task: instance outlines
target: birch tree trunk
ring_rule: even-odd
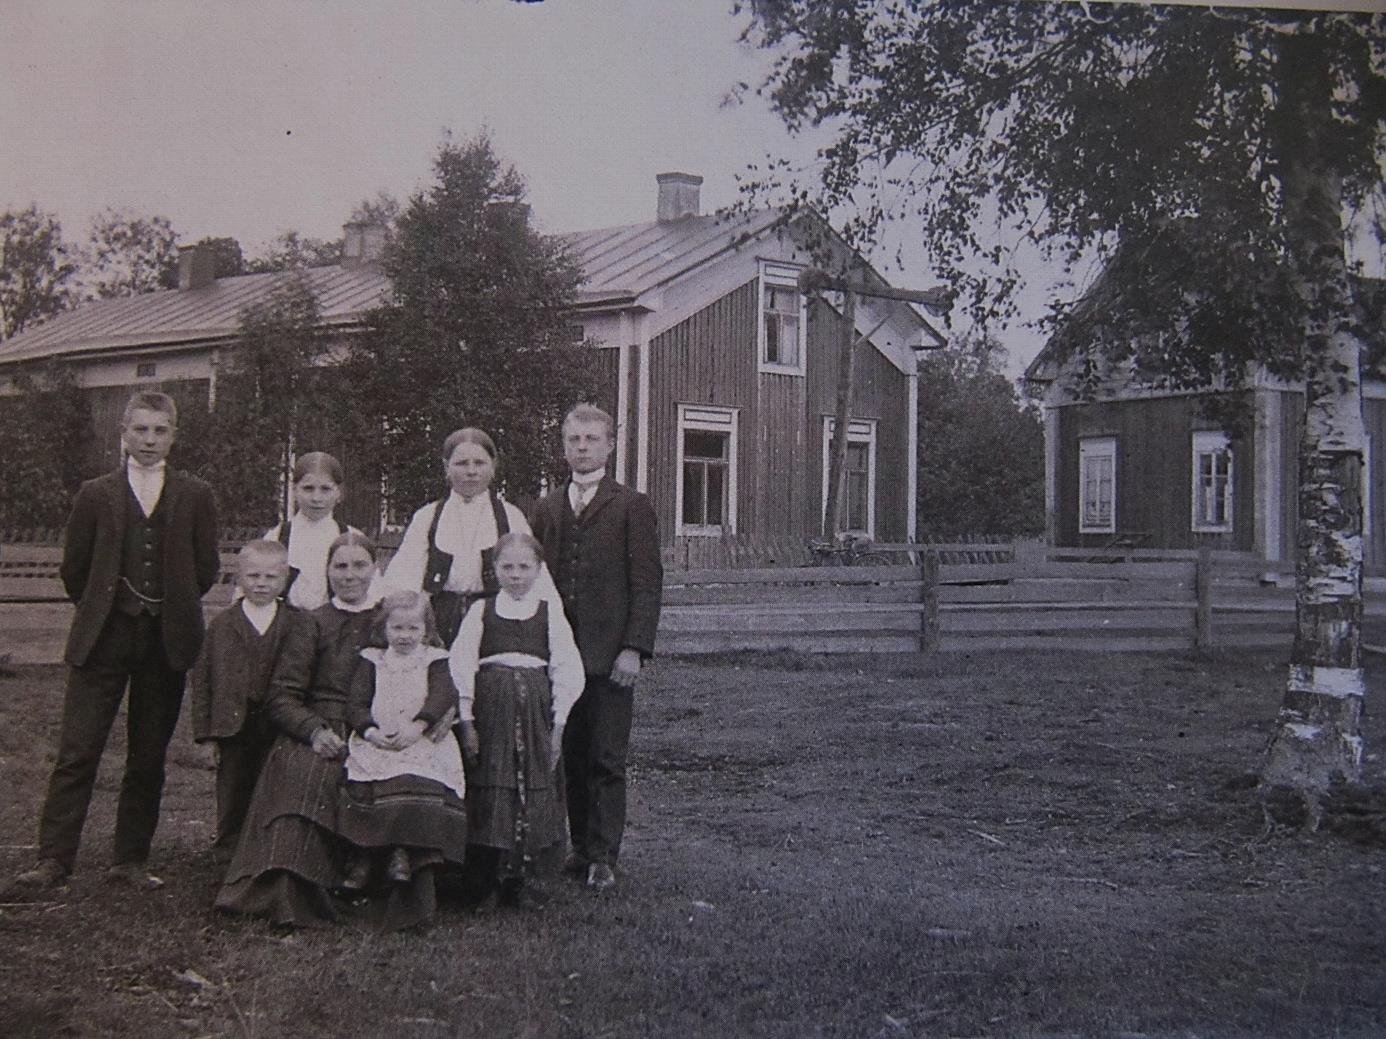
[[[1360,342],[1349,325],[1350,295],[1341,222],[1341,184],[1324,160],[1318,128],[1330,125],[1332,86],[1321,42],[1305,34],[1286,36],[1281,53],[1282,181],[1291,249],[1308,315],[1305,331],[1305,421],[1299,455],[1298,554],[1296,573],[1296,631],[1286,691],[1262,771],[1263,788],[1289,788],[1301,797],[1317,823],[1320,796],[1334,780],[1359,781],[1362,747],[1360,724],[1364,690],[1360,653],[1362,606],[1362,461],[1364,436],[1361,408]]]

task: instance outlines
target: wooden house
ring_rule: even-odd
[[[796,277],[824,247],[839,261],[847,250],[819,218],[770,210],[732,216],[699,213],[700,176],[660,174],[654,221],[580,233],[570,239],[586,274],[572,318],[603,359],[606,381],[605,405],[619,422],[613,475],[653,496],[664,539],[745,535],[770,539],[807,537],[820,531],[843,319],[833,300],[801,296]],[[267,298],[287,273],[212,278],[211,257],[191,248],[182,252],[178,289],[86,304],[0,344],[0,393],[5,393],[6,369],[56,357],[72,363],[89,398],[96,430],[114,429],[129,391],[138,386],[182,387],[213,403],[222,354],[236,342],[241,309]],[[867,300],[857,307],[857,331],[870,338],[859,351],[847,470],[850,524],[880,540],[903,541],[914,537],[917,386],[916,349],[943,341],[911,304]],[[320,305],[323,322],[342,340],[362,332],[365,313],[389,295],[388,280],[375,262],[380,238],[364,225],[348,225],[342,266],[303,271]],[[380,526],[381,502],[359,486],[344,510],[344,519],[368,530]],[[119,455],[114,435],[100,445],[90,471],[113,467]],[[864,277],[885,283],[863,264]]]
[[[809,536],[821,531],[843,317],[831,300],[800,295],[797,274],[812,262],[814,244],[843,258],[846,250],[819,219],[807,214],[793,220],[775,209],[736,216],[699,213],[700,176],[659,174],[655,221],[575,234],[572,242],[586,272],[574,318],[601,348],[610,387],[605,404],[619,420],[615,476],[653,496],[664,537]],[[915,534],[917,349],[943,341],[910,304],[865,301],[857,307],[857,333],[871,337],[859,354],[847,463],[849,526],[884,541],[912,540]]]
[[[1042,395],[1044,413],[1046,510],[1050,543],[1062,547],[1128,546],[1183,549],[1204,546],[1255,553],[1269,562],[1291,562],[1296,555],[1299,442],[1304,420],[1303,390],[1258,370],[1233,404],[1242,417],[1229,436],[1222,416],[1230,409],[1209,407],[1211,393],[1173,392],[1144,384],[1125,366],[1108,365],[1092,394],[1078,394],[1070,365],[1062,363],[1051,341],[1024,373],[1027,384]],[[1364,466],[1364,562],[1369,572],[1386,570],[1386,457],[1386,380],[1379,369],[1364,363],[1363,416],[1366,435]]]

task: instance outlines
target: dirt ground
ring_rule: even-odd
[[[428,933],[377,935],[357,927],[292,934],[210,912],[217,875],[205,851],[212,832],[209,759],[179,733],[154,863],[170,884],[155,894],[132,898],[103,883],[120,752],[113,739],[73,883],[49,899],[0,906],[0,1036],[229,1037],[327,1036],[782,1037],[1362,1037],[1386,1035],[1386,853],[1340,836],[1266,828],[1251,782],[1285,681],[1281,654],[1215,657],[1031,654],[811,658],[785,654],[660,661],[639,695],[631,777],[631,815],[618,894],[601,898],[554,877],[543,906],[468,912],[450,905]],[[0,809],[0,870],[6,876],[28,863],[62,690],[58,669],[23,669],[0,683],[0,770],[8,792]],[[1382,666],[1369,670],[1368,775],[1383,780]]]

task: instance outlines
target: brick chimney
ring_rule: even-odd
[[[348,269],[379,263],[386,240],[386,228],[382,223],[368,222],[349,222],[343,225],[343,242],[341,266]]]
[[[700,187],[703,181],[701,176],[679,172],[657,173],[658,195],[657,218],[660,223],[676,221],[687,217],[700,215]]]
[[[178,266],[178,286],[179,290],[196,289],[210,285],[216,280],[215,267],[215,256],[210,245],[200,244],[179,247]]]

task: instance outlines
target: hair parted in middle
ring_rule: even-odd
[[[544,559],[544,551],[542,543],[531,533],[525,531],[513,530],[499,536],[495,544],[493,558],[499,558],[506,548],[517,545],[525,547],[534,555],[535,560],[542,563]]]
[[[421,618],[425,627],[424,645],[441,647],[442,643],[438,633],[435,615],[428,594],[414,590],[393,590],[385,595],[380,602],[370,630],[369,643],[378,648],[388,648],[386,626],[390,617],[397,612],[413,613]]]
[[[295,485],[308,475],[325,475],[340,487],[344,482],[344,470],[339,460],[328,452],[313,451],[297,456],[294,462],[292,480]]]
[[[442,461],[447,464],[456,448],[460,443],[470,443],[475,444],[483,448],[493,461],[498,461],[498,451],[492,438],[484,431],[475,427],[464,427],[453,432],[445,439],[442,449]]]

